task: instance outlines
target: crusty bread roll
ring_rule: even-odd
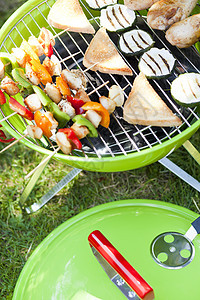
[[[91,66],[91,70],[95,71],[99,71],[103,73],[115,74],[126,75],[132,75],[132,71],[124,61],[120,55],[116,48],[110,39],[104,27],[103,27],[98,30],[87,49],[85,55],[84,54],[83,64],[86,68],[90,68]]]
[[[80,5],[78,0],[57,0],[51,8],[47,19],[48,19],[49,24],[56,28],[63,29],[67,29],[70,31],[77,32],[94,34],[95,32],[94,28],[93,27],[88,20],[83,11]]]
[[[160,1],[158,0],[124,0],[124,5],[125,5],[129,8],[133,10],[142,10],[147,9],[153,5],[154,3]]]
[[[173,113],[164,102],[151,86],[143,73],[141,73],[135,78],[132,89],[124,106],[124,118],[128,123],[132,124],[136,124],[148,126],[148,125],[166,127],[178,126],[182,124],[182,121],[175,115]]]

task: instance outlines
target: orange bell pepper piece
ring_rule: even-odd
[[[52,78],[48,71],[46,69],[41,63],[34,59],[33,58],[30,62],[32,66],[33,71],[36,72],[37,75],[42,83],[45,85],[49,82],[50,83],[52,83]]]
[[[63,96],[71,96],[71,91],[66,81],[64,81],[62,77],[56,77],[56,85],[60,91]]]
[[[33,59],[37,61],[38,62],[40,62],[38,55],[36,53],[29,44],[26,40],[23,40],[20,46],[21,49],[25,51],[24,52],[28,55],[29,59],[29,61]]]
[[[51,138],[52,134],[51,130],[52,124],[48,118],[48,117],[44,116],[46,115],[40,112],[41,111],[36,111],[34,115],[34,119],[37,126],[42,129],[44,135],[49,138],[50,136]]]
[[[110,123],[110,116],[108,112],[102,105],[103,104],[101,104],[97,102],[93,102],[91,101],[86,103],[82,106],[83,111],[84,110],[93,110],[100,114],[102,118],[101,122],[100,123],[103,127],[108,128]]]

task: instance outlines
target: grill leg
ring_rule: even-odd
[[[164,166],[171,171],[180,178],[191,186],[195,189],[200,192],[200,182],[199,182],[194,178],[171,161],[166,157],[163,158],[158,161]],[[188,139],[183,145],[184,147],[195,160],[200,166],[200,154],[198,151],[192,144]]]
[[[34,173],[29,182],[25,188],[20,198],[20,202],[19,202],[21,209],[27,212],[28,214],[33,213],[40,209],[42,207],[51,199],[65,186],[73,179],[83,170],[76,168],[75,168],[71,171],[59,182],[50,190],[38,201],[34,203],[30,206],[25,205],[28,198],[31,192],[35,186],[37,181],[47,164],[48,164],[49,160],[46,162]]]
[[[200,192],[200,182],[199,182],[194,178],[174,163],[167,158],[165,157],[161,159],[160,158],[159,162],[168,169],[184,181],[194,188],[198,191]]]

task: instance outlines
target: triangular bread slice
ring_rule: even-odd
[[[124,118],[128,123],[135,124],[144,125],[149,126],[147,125],[166,127],[178,126],[182,124],[182,121],[175,115],[173,113],[168,107],[165,103],[155,91],[148,81],[143,73],[140,73],[134,80],[132,89],[124,106]]]
[[[95,71],[99,71],[103,73],[115,74],[126,75],[132,75],[132,71],[124,61],[113,43],[110,39],[104,27],[101,27],[97,32],[93,38],[85,53],[83,61],[83,65],[87,68],[91,68],[91,70]]]
[[[57,0],[51,8],[47,18],[50,25],[51,25],[56,28],[63,29],[68,29],[69,31],[94,34],[96,32],[95,31],[93,27],[88,20],[83,11],[81,6],[80,5],[78,0]]]

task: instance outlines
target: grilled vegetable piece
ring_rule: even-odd
[[[127,32],[126,32],[120,36],[119,43],[120,50],[124,53],[128,55],[138,55],[148,50],[153,46],[154,42],[151,36],[151,35],[144,31],[139,29],[140,30],[135,29]]]
[[[7,94],[11,96],[16,95],[20,91],[18,86],[17,85],[12,79],[7,76],[5,76],[1,82],[1,86],[0,86],[2,90],[4,90]]]
[[[46,69],[41,63],[36,60],[32,59],[30,62],[33,70],[37,75],[42,83],[42,84],[46,85],[48,81],[50,83],[52,82],[52,78],[48,71]]]
[[[21,48],[28,56],[29,57],[29,61],[33,59],[34,60],[38,62],[39,64],[40,62],[40,61],[38,56],[29,43],[25,40],[23,40],[20,46],[20,50]]]
[[[178,126],[182,124],[181,120],[175,115],[173,113],[155,91],[149,83],[144,74],[142,72],[135,78],[132,89],[125,103],[124,108],[124,120],[131,124],[136,124],[148,126],[148,125],[157,126],[170,127],[174,126]]]
[[[6,98],[2,90],[0,88],[0,105],[2,105],[6,103]]]
[[[197,42],[200,38],[200,14],[196,14],[174,24],[166,31],[166,35],[165,36],[168,41],[173,45],[178,47],[179,48],[186,48],[191,46]]]
[[[99,10],[110,5],[116,4],[117,2],[117,0],[86,0],[86,2],[90,8],[97,10]]]
[[[101,9],[100,24],[101,26],[106,28],[108,31],[115,32],[126,30],[130,27],[135,23],[136,17],[135,12],[124,5],[120,4],[114,4],[116,5],[109,6],[105,9]]]
[[[83,106],[85,102],[81,99],[77,99],[73,97],[69,96],[68,97],[67,95],[66,100],[71,103],[72,107],[75,109],[76,115],[79,114],[80,110],[79,109]],[[84,112],[83,110],[82,112]]]
[[[0,52],[0,60],[1,60],[5,67],[4,71],[9,74],[11,74],[12,69],[19,67],[18,63],[14,55],[4,52]]]
[[[112,85],[110,89],[109,88],[109,93],[108,97],[114,101],[116,105],[116,106],[121,107],[124,103],[124,95],[122,89],[117,85]]]
[[[171,87],[171,92],[172,96],[175,100],[175,101],[181,105],[188,107],[193,107],[200,104],[200,74],[196,73],[186,73],[180,75],[172,82]]]
[[[51,103],[47,106],[48,110],[52,113],[54,117],[58,122],[60,127],[64,127],[69,120],[70,120],[70,116],[65,112],[60,110],[59,106],[55,103],[53,102]]]
[[[19,85],[26,89],[27,89],[27,90],[30,95],[33,91],[32,85],[27,79],[25,74],[24,69],[20,68],[16,68],[12,70],[12,76],[14,80],[18,83],[19,83]]]
[[[67,83],[62,77],[56,77],[56,86],[59,90],[62,95],[65,96],[71,96],[71,91],[68,84]]]
[[[37,94],[32,94],[28,96],[24,99],[25,106],[26,105],[29,109],[30,111],[34,112],[38,110],[42,109],[42,104]]]
[[[3,143],[9,143],[14,141],[15,139],[16,138],[12,138],[8,139],[5,134],[3,130],[0,130],[0,142]],[[1,123],[0,125],[0,129],[2,127]]]
[[[166,77],[171,73],[174,67],[175,63],[175,59],[171,53],[167,50],[163,48],[161,49],[155,48],[151,48],[151,49],[143,54],[140,59],[138,66],[140,71],[144,73],[147,78],[156,79],[158,79]]]
[[[44,135],[49,138],[50,137],[52,136],[52,130],[57,128],[58,124],[58,122],[53,118],[53,114],[50,112],[41,113],[41,111],[36,111],[34,115],[34,119],[37,126],[42,129]]]
[[[39,98],[42,103],[43,106],[45,106],[49,105],[52,101],[40,87],[33,85],[33,89],[36,94],[37,94]]]
[[[198,0],[162,0],[153,4],[149,10],[147,16],[147,21],[148,23],[153,29],[164,30],[166,29],[174,23],[184,19],[189,16],[196,4],[197,4]]]
[[[95,71],[99,71],[103,73],[115,74],[124,75],[132,75],[132,71],[124,61],[118,52],[115,46],[110,39],[107,33],[105,28],[100,28],[92,40],[85,53],[83,61],[83,65],[91,70]]]
[[[17,101],[12,97],[10,97],[9,101],[9,105],[12,110],[16,112],[21,116],[29,120],[33,120],[34,118],[34,116],[32,112],[23,106]]]
[[[135,0],[124,0],[124,4],[129,8],[133,10],[142,10],[147,9],[153,5],[154,3],[160,1],[158,0],[141,0],[143,1]]]
[[[98,133],[96,129],[92,123],[84,117],[81,115],[76,115],[72,120],[76,125],[80,126],[84,126],[88,128],[89,132],[88,136],[93,137],[98,137]],[[73,125],[71,128],[73,129]],[[78,138],[78,135],[77,136]]]

